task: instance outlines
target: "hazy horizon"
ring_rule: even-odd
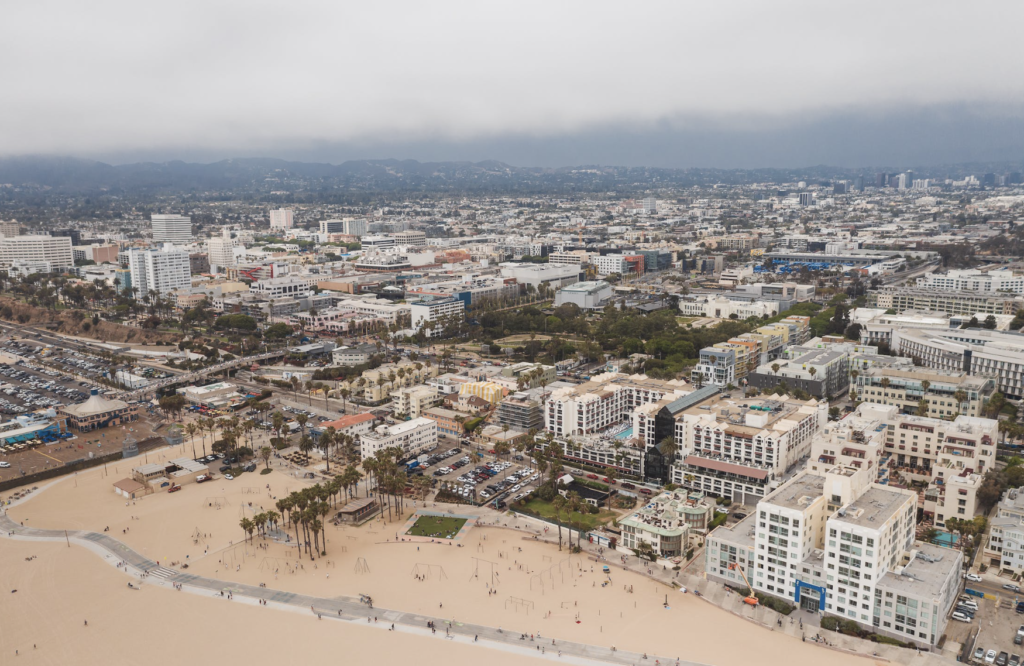
[[[518,3],[508,8],[453,0],[430,6],[401,2],[371,6],[307,0],[282,5],[242,3],[238,0],[184,0],[171,6],[107,0],[84,4],[58,0],[9,6],[3,11],[14,29],[0,45],[0,57],[18,66],[3,68],[6,122],[0,125],[0,155],[71,155],[115,163],[179,160],[204,162],[251,156],[337,163],[352,159],[497,160],[518,166],[602,165],[723,168],[794,167],[821,164],[854,167],[1018,160],[1024,157],[1024,78],[1017,73],[1016,28],[1024,18],[1024,5],[990,2],[867,3],[842,7],[802,1],[757,2],[745,0],[702,5],[652,1],[625,13],[617,2]]]

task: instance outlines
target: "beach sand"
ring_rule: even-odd
[[[136,461],[119,463],[120,472],[92,470],[62,480],[9,511],[10,517],[33,527],[103,530],[150,558],[167,565],[189,561],[189,573],[323,597],[371,595],[376,606],[450,620],[487,625],[514,632],[680,658],[708,664],[733,664],[756,658],[760,663],[817,666],[823,658],[836,665],[871,663],[863,658],[833,651],[773,631],[619,567],[617,554],[611,553],[608,562],[596,562],[534,539],[521,531],[479,526],[469,529],[460,546],[395,540],[406,521],[383,522],[376,520],[359,527],[327,527],[327,555],[314,561],[298,554],[294,546],[258,539],[246,545],[238,520],[275,504],[264,485],[278,498],[309,483],[277,471],[268,475],[245,474],[237,480],[187,485],[179,493],[158,493],[127,505],[110,484],[122,478]],[[307,622],[283,611],[253,607],[224,612],[222,601],[151,588],[140,594],[126,590],[125,576],[80,547],[18,544],[16,557],[4,541],[3,562],[10,562],[13,578],[33,582],[32,608],[38,608],[31,635],[48,635],[47,643],[58,643],[64,628],[46,620],[49,604],[97,604],[96,617],[131,623],[147,618],[152,598],[153,630],[214,646],[232,636],[225,623],[236,622],[270,638],[268,646],[283,641],[311,657],[329,648],[304,635],[299,641],[276,623]],[[345,626],[351,645],[372,646],[383,641],[373,629]],[[145,613],[127,612],[121,603],[145,604]],[[25,563],[23,552],[39,553],[41,559]],[[403,636],[403,641],[430,642],[432,638]],[[168,614],[162,605],[189,605]],[[604,563],[613,568],[609,577],[600,572]],[[179,449],[159,454],[177,458]]]
[[[0,592],[0,660],[1,664],[60,666],[107,666],[111,664],[143,663],[158,666],[188,664],[252,664],[301,665],[330,663],[391,664],[414,662],[428,666],[485,661],[491,666],[540,663],[527,657],[468,643],[386,630],[384,622],[374,627],[326,619],[320,621],[308,614],[280,610],[144,585],[140,592],[127,589],[124,575],[84,548],[60,545],[4,541],[0,547],[0,570],[5,586]]]

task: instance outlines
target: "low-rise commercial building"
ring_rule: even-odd
[[[612,295],[612,289],[609,283],[602,281],[583,281],[563,288],[556,292],[554,306],[560,306],[567,303],[572,303],[584,310],[600,309]]]
[[[371,432],[363,434],[360,438],[361,447],[360,452],[363,460],[374,456],[377,451],[393,447],[401,448],[405,457],[415,456],[433,449],[437,446],[438,431],[436,421],[421,417],[392,425],[381,425]]]

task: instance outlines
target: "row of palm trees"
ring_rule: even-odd
[[[291,493],[286,497],[277,500],[276,507],[285,520],[284,528],[294,527],[297,542],[302,552],[308,554],[311,560],[326,555],[325,519],[337,505],[340,496],[351,498],[353,490],[364,475],[353,465],[349,465],[344,471],[325,483],[317,484]],[[260,519],[268,514],[257,514],[251,522],[258,523],[252,528],[257,528]],[[270,512],[274,520],[264,521],[276,526],[278,513]],[[251,530],[246,528],[246,519],[241,520],[242,529],[251,535]]]

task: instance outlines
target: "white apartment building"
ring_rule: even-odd
[[[427,300],[415,302],[410,304],[412,328],[418,331],[422,331],[426,337],[432,337],[441,333],[440,326],[435,326],[435,323],[444,318],[453,315],[464,317],[465,304],[462,300],[454,298]]]
[[[192,231],[191,218],[186,216],[158,214],[151,215],[152,239],[154,243],[173,243],[186,244],[192,241]]]
[[[140,299],[146,296],[152,290],[161,295],[166,295],[175,290],[191,288],[191,267],[188,251],[180,250],[168,243],[163,245],[160,249],[150,249],[130,248],[128,252],[132,289],[137,289],[136,297]]]
[[[914,543],[916,499],[914,492],[871,483],[872,473],[837,465],[818,474],[802,473],[759,502],[755,513],[730,530],[717,529],[708,536],[705,567],[708,578],[734,584],[739,581],[728,565],[746,560],[744,570],[755,590],[794,602],[801,608],[853,620],[871,630],[918,644],[934,645],[943,634],[948,613],[958,594],[962,554],[956,550]]]
[[[634,409],[642,405],[657,402],[667,397],[684,395],[692,390],[685,382],[655,380],[639,375],[628,376],[620,373],[604,373],[583,384],[552,390],[545,407],[545,428],[557,436],[590,435],[617,424],[627,422],[631,417]]]
[[[406,456],[414,456],[434,448],[438,444],[437,423],[430,419],[421,417],[391,425],[380,425],[373,432],[364,434],[360,437],[361,449],[361,456],[363,460],[373,457],[377,451],[393,447],[401,448]]]
[[[20,235],[20,224],[15,220],[0,220],[0,237],[14,237]]]
[[[593,262],[596,267],[599,274],[604,275],[610,275],[614,273],[624,276],[630,273],[631,265],[623,255],[605,255],[595,257]]]
[[[55,237],[39,235],[20,235],[0,238],[0,266],[9,267],[17,260],[38,265],[44,262],[49,263],[52,271],[62,271],[74,266],[72,239],[68,237]]]
[[[236,242],[231,236],[231,231],[228,229],[224,229],[219,237],[213,237],[207,241],[207,248],[209,261],[213,271],[218,267],[225,268],[236,266],[236,257],[235,252]]]
[[[989,558],[989,564],[994,567],[998,567],[1002,573],[1020,574],[1024,573],[1024,488],[1011,488],[1005,491],[997,507],[996,516],[990,519],[990,534],[984,549],[984,555]]]
[[[394,236],[389,236],[381,235],[379,236],[366,236],[360,239],[363,250],[374,249],[396,248],[397,242]]]
[[[300,297],[307,296],[311,291],[311,286],[307,280],[296,276],[285,276],[287,277],[271,278],[257,281],[249,285],[249,292],[270,299],[289,297]]]
[[[802,401],[794,399],[749,399],[735,400],[724,395],[717,395],[712,399],[689,407],[676,417],[675,438],[678,447],[677,460],[671,471],[671,481],[682,486],[745,504],[756,502],[777,487],[786,473],[810,453],[812,439],[826,426],[828,415],[828,403],[814,400]]]
[[[344,220],[344,233],[354,236],[361,237],[368,233],[368,226],[365,219],[358,219],[348,218]]]
[[[270,229],[291,229],[294,225],[294,212],[290,209],[278,209],[271,210],[269,215],[270,219]]]
[[[401,231],[394,234],[394,240],[396,245],[403,246],[421,246],[425,247],[427,245],[425,232],[412,230]]]
[[[937,273],[930,273],[921,278],[923,288],[946,291],[967,291],[985,293],[1008,292],[1024,295],[1024,274],[1015,274],[1010,268],[992,271],[970,270],[951,270],[943,274]]]
[[[977,375],[991,377],[996,380],[997,389],[1010,399],[1024,399],[1024,338],[1018,334],[981,329],[915,330],[893,330],[890,346],[893,353],[919,359],[923,366],[948,371],[963,371],[970,375]]]

